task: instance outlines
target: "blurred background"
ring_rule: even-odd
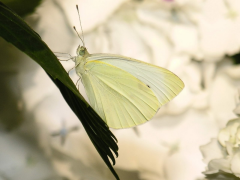
[[[115,169],[122,180],[203,180],[206,174],[215,174],[220,170],[239,178],[240,172],[233,165],[240,166],[240,155],[238,145],[240,134],[238,124],[220,136],[219,134],[230,119],[237,118],[240,110],[239,106],[240,64],[240,0],[106,0],[31,0],[4,0],[1,1],[18,13],[39,34],[53,52],[69,53],[75,57],[77,47],[81,42],[72,28],[74,25],[81,34],[76,6],[78,3],[80,12],[86,47],[90,53],[108,53],[124,55],[166,68],[178,75],[185,82],[185,88],[175,99],[160,109],[154,118],[149,122],[134,128],[119,130],[112,130],[118,140],[119,156],[116,160]],[[39,65],[6,41],[0,38],[0,155],[0,180],[115,180],[91,143],[83,127],[66,103],[58,90]],[[61,62],[67,71],[74,66],[73,62]],[[225,143],[229,138],[235,146],[231,152]],[[75,83],[78,78],[74,70],[69,73]],[[84,89],[81,85],[80,92],[87,99]],[[214,145],[218,150],[211,149]]]

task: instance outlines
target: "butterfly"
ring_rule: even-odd
[[[90,54],[87,50],[84,43],[84,39],[82,40],[78,33],[77,33],[79,37],[83,42],[83,46],[79,45],[76,52],[78,54],[72,59],[75,63],[75,71],[80,78],[83,84],[91,106],[105,122],[109,127],[117,129],[133,127],[144,123],[153,118],[156,113],[160,108],[162,106],[171,100],[181,92],[184,87],[183,81],[177,76],[169,70],[131,58],[119,55],[109,54]]]

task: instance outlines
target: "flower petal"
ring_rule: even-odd
[[[238,177],[240,177],[240,167],[239,169],[240,163],[240,150],[238,147],[238,151],[233,157],[231,163],[231,170],[234,174],[235,175]]]
[[[214,159],[209,162],[208,167],[209,170],[203,173],[206,174],[210,174],[218,172],[220,170],[224,171],[225,172],[232,173],[230,169],[230,167],[231,159],[229,158],[225,159]]]
[[[217,139],[213,138],[212,138],[210,143],[206,144],[207,145],[200,146],[200,149],[203,155],[204,159],[203,158],[204,163],[208,164],[212,159],[217,159],[222,158],[226,156],[226,154],[223,150],[221,145],[219,143]]]

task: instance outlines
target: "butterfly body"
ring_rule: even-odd
[[[116,129],[133,127],[144,123],[153,118],[160,107],[168,102],[172,99],[183,89],[184,85],[182,81],[173,73],[163,68],[130,58],[118,55],[108,54],[89,54],[87,50],[84,46],[79,46],[77,50],[77,55],[75,58],[75,66],[76,72],[81,79],[86,91],[90,104],[93,108],[109,126]]]
[[[77,49],[77,55],[74,60],[75,62],[75,66],[76,72],[81,79],[82,77],[82,76],[86,71],[85,66],[86,62],[86,58],[90,55],[89,54],[86,48],[82,46],[79,46]]]

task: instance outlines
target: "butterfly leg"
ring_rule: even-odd
[[[70,72],[70,71],[74,69],[76,66],[75,66],[69,70],[68,71],[68,76]]]
[[[81,79],[81,77],[79,77],[79,78],[76,83],[77,84],[75,84],[79,91],[79,82]]]
[[[53,53],[57,56],[57,54],[66,54],[72,58],[74,56],[72,56],[68,53],[56,52]]]
[[[70,58],[65,60],[58,59],[59,61],[69,61],[69,60],[72,60],[75,61],[75,57],[70,55],[69,53],[54,52],[55,55],[56,55],[56,57],[61,57],[61,56],[59,56],[57,54],[67,54]],[[62,57],[63,57],[63,56]]]
[[[58,59],[60,61],[67,61],[71,60],[75,61],[73,60],[74,58],[75,57],[64,60]]]
[[[68,69],[68,73],[69,75],[70,71],[77,67],[80,63],[79,61],[79,63],[74,66],[74,67],[69,70]]]

